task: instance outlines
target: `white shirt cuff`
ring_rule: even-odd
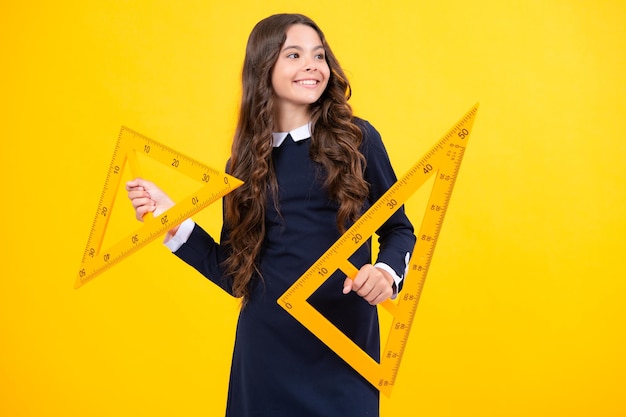
[[[195,222],[191,219],[187,219],[181,223],[175,235],[165,242],[164,243],[167,248],[172,252],[176,252],[188,239],[192,232],[195,226]]]
[[[394,280],[395,284],[393,292],[391,299],[395,299],[398,294],[398,289],[402,280],[403,280],[407,273],[410,259],[410,253],[405,254],[405,268],[403,276],[399,277],[393,269],[388,265],[384,263],[380,262],[376,263],[373,267],[379,268],[387,272],[391,275]]]

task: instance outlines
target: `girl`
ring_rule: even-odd
[[[296,14],[281,14],[268,17],[255,26],[248,40],[242,75],[243,90],[239,117],[227,171],[246,183],[224,198],[223,228],[219,244],[190,219],[167,233],[166,245],[179,257],[230,294],[242,298],[231,369],[226,415],[236,417],[379,416],[379,392],[317,338],[278,305],[276,301],[396,179],[378,132],[368,122],[354,117],[349,103],[350,85],[318,26],[309,18]],[[376,305],[399,292],[415,239],[411,224],[401,208],[378,231],[380,246],[377,264],[371,265],[371,248],[369,240],[349,260],[361,270],[353,280],[337,272],[310,297],[310,303],[375,359],[379,360],[379,331]],[[127,182],[127,190],[139,221],[148,211],[158,215],[174,204],[158,187],[142,178]]]

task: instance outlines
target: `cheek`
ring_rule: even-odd
[[[320,71],[322,72],[324,79],[325,85],[327,86],[329,82],[330,78],[330,69],[328,66],[324,66]]]
[[[330,68],[327,64],[321,68],[321,70],[323,73],[326,79],[329,79],[330,75]]]
[[[330,84],[330,70],[324,74],[324,80],[325,86],[324,84],[324,89],[325,91],[328,87],[329,82]]]
[[[275,92],[280,91],[284,88],[283,85],[284,81],[282,75],[280,71],[275,70],[272,72],[271,79],[271,86],[272,88]]]
[[[274,88],[282,86],[290,83],[293,76],[293,70],[287,67],[283,66],[276,66],[273,70],[271,76],[271,81]]]

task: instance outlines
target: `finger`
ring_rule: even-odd
[[[366,283],[368,280],[373,268],[371,264],[366,264],[360,268],[353,280],[352,289],[358,293]]]
[[[156,206],[152,205],[153,206],[147,205],[143,205],[141,206],[136,208],[136,216],[137,220],[142,221],[143,221],[145,215],[152,212],[156,209]]]
[[[126,183],[126,190],[129,191],[138,187],[142,187],[143,185],[144,180],[143,180],[140,178],[136,178],[132,180],[131,180]]]
[[[148,197],[136,197],[131,199],[131,203],[134,209],[137,209],[142,206],[156,206],[156,204],[153,200]]]
[[[380,273],[377,269],[370,265],[365,265],[367,266],[362,267],[355,279],[354,288],[358,295],[365,298],[369,301],[377,295],[379,291],[376,290],[377,284],[381,278]]]
[[[130,200],[132,200],[144,198],[150,198],[150,197],[149,193],[144,190],[144,189],[140,187],[141,188],[137,188],[130,190],[129,190],[127,195]]]
[[[145,188],[141,186],[137,185],[138,186],[132,186],[127,183],[125,188],[127,192],[141,191],[145,191]]]
[[[371,266],[361,268],[362,275],[359,277],[359,280],[364,279],[364,281],[359,282],[360,286],[356,293],[364,298],[370,304],[375,305],[392,296],[393,290],[389,280],[386,276],[384,271]]]
[[[362,297],[367,299],[369,296],[371,299],[375,287],[368,280],[357,290],[356,291],[357,294]]]
[[[347,277],[344,282],[343,289],[343,294],[347,294],[351,292],[353,288],[353,281],[351,278]]]
[[[366,298],[368,302],[372,305],[376,305],[386,300],[392,296],[393,291],[389,288],[385,286],[384,288],[383,286],[380,292],[379,291],[377,296],[373,296]]]
[[[131,199],[131,203],[135,211],[136,218],[141,221],[147,213],[154,212],[156,208],[156,203],[149,198],[145,197],[140,197],[142,198],[137,198]]]

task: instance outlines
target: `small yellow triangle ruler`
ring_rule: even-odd
[[[390,396],[393,388],[422,290],[453,189],[478,108],[477,103],[401,178],[332,246],[277,300],[279,304],[385,395]],[[371,357],[306,301],[335,271],[339,270],[353,278],[358,270],[347,260],[394,212],[433,175],[434,181],[402,290],[396,301],[387,300],[383,305],[393,316],[392,324],[379,363]]]
[[[75,284],[75,288],[79,288],[109,268],[193,215],[241,185],[243,181],[207,166],[174,150],[125,127],[122,127],[115,148],[111,162]],[[105,250],[100,250],[113,209],[117,193],[122,180],[122,174],[128,161],[133,177],[139,176],[137,155],[149,157],[197,181],[201,185],[197,190],[157,217],[147,215],[142,226]]]

